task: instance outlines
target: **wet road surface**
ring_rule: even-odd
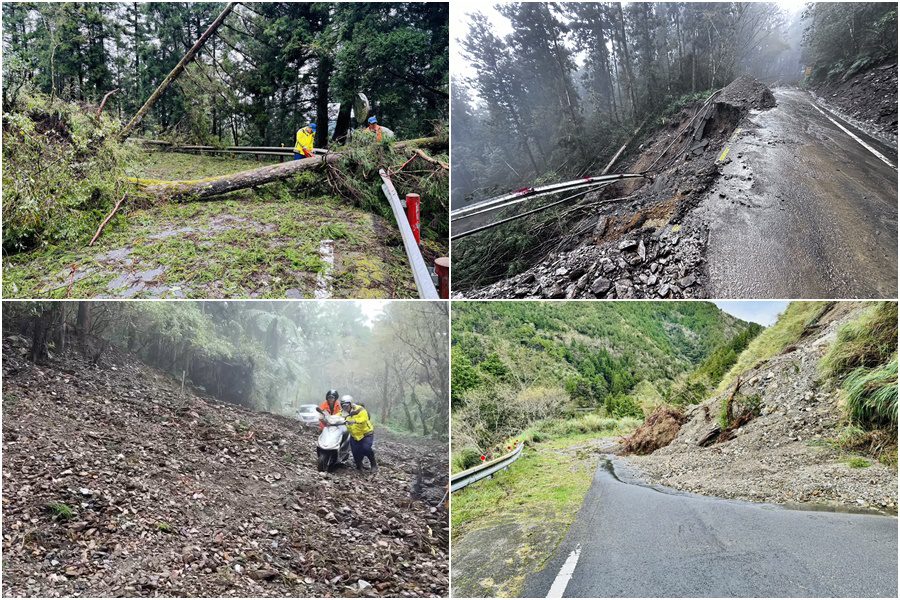
[[[526,580],[524,597],[547,597],[551,590],[565,597],[799,597],[897,597],[897,518],[877,515],[789,510],[776,506],[665,492],[632,483],[622,483],[602,461],[584,502],[568,534],[544,569]]]
[[[722,175],[694,213],[709,223],[708,260],[708,296],[715,298],[895,298],[897,294],[897,171],[877,157],[812,106],[813,96],[797,89],[775,89],[778,107],[752,114],[731,144]],[[829,115],[886,157],[891,164],[897,166],[897,152],[836,117]]]

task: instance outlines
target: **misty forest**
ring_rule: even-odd
[[[8,3],[3,6],[3,190],[3,245],[8,297],[313,297],[318,289],[319,297],[405,297],[417,295],[391,209],[381,189],[384,168],[400,195],[421,194],[423,254],[428,262],[446,253],[448,190],[448,5],[389,3]],[[296,161],[299,130],[310,127],[309,157]],[[138,277],[128,274],[129,260],[139,263]]]
[[[601,275],[614,284],[591,288],[589,280],[573,291],[565,278],[546,282],[542,290],[529,281],[561,268],[577,274],[584,268],[571,254],[613,238],[617,245],[629,228],[621,223],[659,219],[688,228],[686,218],[715,178],[713,167],[729,180],[729,166],[764,183],[782,179],[742,159],[752,157],[746,146],[722,156],[726,143],[749,139],[748,129],[762,129],[763,146],[792,142],[793,134],[754,119],[750,111],[786,111],[785,121],[796,123],[823,117],[795,113],[808,105],[803,94],[867,132],[889,163],[896,152],[897,6],[891,3],[812,3],[791,8],[779,4],[730,2],[528,3],[514,1],[470,12],[458,35],[462,68],[455,70],[452,95],[454,165],[452,188],[455,288],[475,297],[543,296],[574,297],[748,297],[704,279],[703,266],[681,261],[682,270],[668,279],[653,271],[655,284],[638,280],[633,268]],[[585,177],[634,172],[641,178],[591,194],[552,195],[545,200],[514,200],[477,215],[459,210],[508,192],[513,197],[533,187]],[[835,194],[833,188],[819,189],[790,172],[782,177],[817,198]],[[778,282],[762,281],[756,297],[814,297],[771,290]],[[745,190],[722,190],[727,207],[742,202]],[[863,182],[840,193],[872,199]],[[680,209],[663,209],[658,202],[680,202]],[[569,260],[552,261],[551,256],[569,252]],[[650,211],[646,199],[652,192],[656,206]],[[856,146],[847,136],[836,145]],[[887,266],[874,279],[890,277]],[[751,194],[750,207],[764,202]],[[693,273],[696,283],[678,281]],[[630,280],[616,291],[616,279]],[[647,175],[655,189],[643,186]],[[686,205],[684,197],[692,193],[695,199]],[[642,200],[619,208],[624,201]],[[694,231],[680,235],[690,240]],[[597,214],[609,217],[598,223]]]
[[[45,302],[3,303],[3,383],[4,557],[3,594],[38,596],[54,593],[104,595],[161,593],[170,596],[281,596],[376,595],[446,596],[448,586],[446,512],[449,371],[446,303],[355,302]],[[318,418],[302,420],[304,405],[321,405],[330,388],[367,410],[377,464],[366,461],[358,471],[349,455],[322,470]],[[411,570],[402,565],[425,562],[431,567]]]

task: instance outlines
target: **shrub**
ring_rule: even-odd
[[[463,471],[478,465],[481,461],[480,459],[481,453],[477,450],[469,448],[466,448],[454,455],[452,463],[452,472],[458,472]]]
[[[837,338],[823,360],[821,366],[826,376],[834,378],[841,378],[860,367],[873,368],[888,362],[897,350],[898,320],[898,306],[896,302],[887,301],[876,303],[864,311],[860,317],[842,326],[838,331]]]
[[[12,111],[3,115],[3,251],[14,253],[45,245],[68,241],[87,241],[108,211],[124,192],[125,170],[135,152],[114,139],[120,123],[104,114],[99,120],[78,104],[56,100],[51,104],[46,97],[37,95],[25,99]]]
[[[870,369],[863,367],[857,368],[846,378],[843,388],[846,393],[846,404],[849,416],[852,422],[869,429],[884,428],[896,431],[898,426],[898,383],[897,378],[898,364],[896,354],[892,361],[881,367]]]

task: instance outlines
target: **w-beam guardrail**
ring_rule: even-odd
[[[451,492],[454,492],[480,480],[490,476],[500,470],[506,468],[520,457],[525,443],[519,443],[515,449],[509,453],[505,455],[451,476]]]

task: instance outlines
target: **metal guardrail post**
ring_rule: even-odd
[[[415,282],[421,299],[440,299],[431,277],[431,274],[423,258],[414,234],[406,216],[405,209],[389,177],[384,169],[380,169],[379,173],[383,181],[382,190],[390,204],[401,235],[406,253],[411,265]]]

